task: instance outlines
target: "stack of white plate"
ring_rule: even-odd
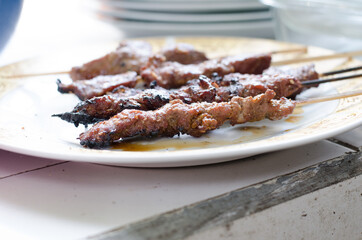
[[[98,0],[97,13],[102,20],[109,22],[121,29],[127,37],[157,36],[174,35],[205,35],[214,36],[218,35],[231,36],[239,36],[256,37],[273,38],[273,33],[271,15],[269,8],[256,0]]]

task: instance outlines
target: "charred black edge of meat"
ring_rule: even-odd
[[[60,79],[57,79],[56,84],[57,84],[57,88],[58,92],[63,93],[68,93],[69,91],[64,90],[61,86],[62,83]]]
[[[107,119],[96,118],[84,113],[79,112],[73,113],[75,112],[67,112],[63,113],[50,115],[53,117],[60,117],[61,119],[74,124],[77,127],[81,124],[85,125],[86,128],[90,123],[94,123],[106,120]]]

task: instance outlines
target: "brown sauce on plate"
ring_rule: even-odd
[[[304,111],[302,107],[296,107],[293,112],[293,114],[300,114],[304,113]]]
[[[152,139],[138,138],[130,140],[122,141],[117,143],[111,148],[115,150],[130,151],[137,151],[142,152],[146,151],[167,150],[178,150],[203,148],[224,146],[234,144],[251,141],[257,139],[264,137],[271,134],[271,132],[268,128],[264,126],[260,127],[251,126],[237,127],[236,129],[249,134],[243,134],[239,138],[233,139],[223,139],[209,138],[210,140],[203,138],[203,140],[199,140],[196,138],[189,140],[182,139],[178,138],[158,138]]]
[[[284,120],[287,122],[292,123],[296,123],[300,122],[303,118],[303,116],[291,116],[288,118]]]

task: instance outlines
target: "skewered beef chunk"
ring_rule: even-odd
[[[78,80],[91,79],[97,76],[102,75],[113,75],[127,72],[128,71],[132,71],[139,72],[140,68],[146,64],[149,58],[152,54],[152,48],[150,44],[146,42],[142,41],[123,41],[115,51],[111,52],[104,56],[98,59],[86,63],[79,67],[73,67],[71,70],[70,75],[73,80]]]
[[[205,53],[195,50],[195,49],[192,45],[184,43],[179,43],[175,45],[171,45],[163,49],[161,53],[166,59],[166,61],[170,61],[177,62],[183,64],[190,64],[199,63],[208,60],[208,59],[205,54]]]
[[[272,67],[268,69],[266,69],[263,73],[263,75],[285,74],[295,76],[302,84],[304,80],[305,81],[317,79],[319,78],[319,76],[318,72],[316,72],[314,64],[310,64],[299,67],[292,68],[288,66],[280,67]],[[312,84],[314,85],[310,85],[302,87],[292,95],[290,97],[294,99],[296,95],[300,93],[305,89],[313,87],[318,87],[319,84]]]
[[[145,65],[150,57],[153,56],[151,44],[143,41],[134,41],[123,41],[115,51],[109,53],[102,57],[86,63],[81,66],[72,68],[70,72],[70,77],[74,80],[78,80],[91,79],[100,75],[113,75],[127,72],[128,71],[134,71],[139,73],[141,67]],[[187,64],[198,63],[207,60],[207,58],[203,52],[197,51],[192,45],[181,43],[170,46],[164,49],[161,54],[165,56],[166,61],[174,61],[183,64]]]
[[[282,74],[289,75],[293,76],[302,82],[304,81],[318,79],[320,75],[316,72],[314,64],[309,64],[300,67],[292,68],[288,66],[282,67],[271,67],[267,69],[262,73],[265,75],[269,75]]]
[[[101,96],[108,92],[109,92],[120,86],[134,87],[137,82],[137,72],[128,72],[122,74],[106,76],[99,76],[94,78],[90,80],[81,80],[75,81],[69,84],[64,84],[58,79],[57,83],[58,87],[58,91],[62,93],[68,93],[72,92],[76,95],[82,100],[88,99],[97,96]]]
[[[269,89],[273,90],[276,94],[276,99],[283,97],[288,97],[294,94],[302,88],[301,83],[294,76],[286,75],[275,75],[271,76],[265,75],[252,75],[236,73],[232,73],[224,76],[222,80],[217,82],[220,86],[217,94],[220,99],[219,101],[227,101],[233,96],[247,97],[248,96],[255,96],[265,92]]]

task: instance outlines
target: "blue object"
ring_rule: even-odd
[[[0,0],[0,52],[1,52],[10,38],[15,29],[16,24],[17,24],[20,13],[22,8],[23,0]]]

